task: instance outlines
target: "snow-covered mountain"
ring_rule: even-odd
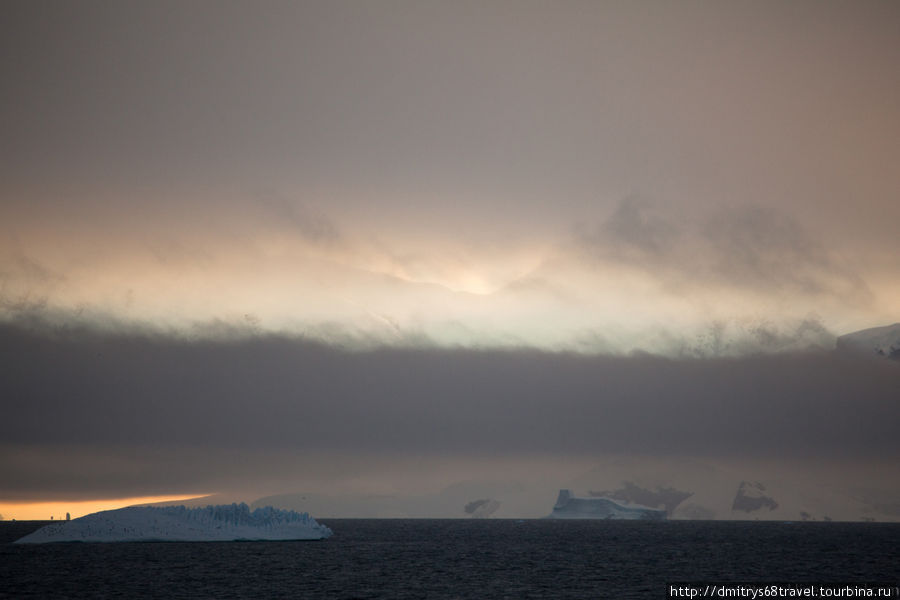
[[[837,347],[839,351],[867,356],[881,357],[900,361],[900,322],[892,325],[867,329],[840,336],[837,340]]]
[[[243,504],[208,506],[201,508],[188,508],[184,506],[150,507],[131,507],[95,513],[70,521],[52,523],[16,541],[17,543],[76,542],[193,541],[277,540],[308,540],[328,538],[332,533],[329,528],[319,524],[306,513],[282,510],[271,507],[259,508],[251,512],[248,506]]]

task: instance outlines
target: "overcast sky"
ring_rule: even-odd
[[[693,341],[714,319],[738,331],[763,324],[789,332],[811,317],[835,334],[895,321],[900,294],[899,201],[900,99],[900,9],[895,2],[267,2],[259,4],[220,2],[28,2],[6,3],[0,39],[4,92],[0,98],[1,290],[6,310],[35,306],[182,328],[201,322],[248,320],[264,330],[315,333],[326,323],[352,337],[366,336],[389,342],[414,336],[445,344],[520,344],[578,349],[586,336],[605,337],[604,351],[659,350],[659,332]]]
[[[897,376],[842,362],[822,370],[837,334],[900,321],[900,169],[900,4],[892,1],[362,2],[28,2],[4,2],[0,32],[0,316],[4,325],[3,432],[4,492],[19,499],[63,494],[174,493],[198,475],[186,460],[182,480],[165,482],[162,457],[203,447],[263,455],[272,443],[291,453],[484,455],[634,451],[707,454],[896,456],[898,447],[883,427],[897,421],[896,407],[884,402]],[[148,461],[140,484],[126,481],[102,459],[114,447]],[[47,475],[75,458],[98,474],[72,479]],[[718,432],[701,446],[668,431],[670,425]],[[786,430],[821,397],[829,411],[807,419],[797,437]],[[873,433],[831,437],[847,419],[856,419]],[[757,440],[763,423],[778,423],[766,441]],[[298,437],[286,422],[311,427]]]

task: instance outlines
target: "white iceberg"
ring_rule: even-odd
[[[546,518],[559,519],[598,519],[621,520],[666,520],[666,511],[635,504],[624,505],[608,498],[599,497],[579,498],[574,496],[569,489],[561,489],[556,503],[551,514]]]
[[[251,511],[245,503],[191,508],[183,506],[149,507],[130,507],[90,514],[70,521],[53,523],[19,539],[15,543],[75,542],[211,541],[268,540],[317,540],[332,536],[332,530],[316,522],[309,514],[273,508],[269,506]]]

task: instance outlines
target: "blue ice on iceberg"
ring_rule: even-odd
[[[546,518],[559,519],[599,519],[622,520],[666,520],[666,511],[635,504],[624,505],[610,499],[601,497],[578,498],[573,495],[570,489],[561,489],[556,503],[551,514]]]

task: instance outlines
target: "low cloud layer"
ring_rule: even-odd
[[[261,478],[300,477],[304,467],[317,474],[330,470],[328,462],[312,465],[311,456],[372,457],[476,458],[495,456],[588,456],[608,453],[767,459],[889,460],[900,455],[896,431],[900,374],[893,363],[851,359],[826,352],[737,359],[669,359],[649,356],[593,357],[528,350],[493,351],[385,349],[354,353],[298,339],[263,337],[230,341],[186,341],[157,336],[100,333],[75,327],[47,331],[4,325],[0,337],[4,372],[0,392],[6,400],[0,432],[4,447],[0,470],[7,499],[117,492],[123,494],[170,493],[187,484],[191,489],[234,486]]]

